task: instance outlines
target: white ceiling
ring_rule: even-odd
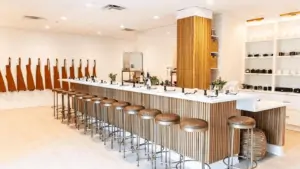
[[[96,32],[100,31],[103,36],[111,36],[119,38],[125,38],[133,35],[133,33],[121,31],[120,26],[122,24],[126,27],[135,29],[141,31],[176,23],[176,11],[183,8],[194,6],[204,7],[212,10],[217,13],[222,13],[229,12],[243,19],[248,19],[252,17],[276,15],[280,13],[300,10],[300,0],[0,0],[0,26],[26,29],[41,30],[45,31],[45,25],[51,26],[48,31],[95,35],[98,36]],[[101,8],[109,3],[126,7],[128,9],[121,11],[105,11]],[[32,21],[23,19],[23,15],[32,15],[46,18],[48,20],[42,21]],[[65,22],[60,19],[61,15],[68,18]],[[161,16],[157,21],[152,17],[156,15]],[[86,3],[93,4],[89,7],[86,7]]]

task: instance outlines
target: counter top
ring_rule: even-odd
[[[201,102],[208,103],[217,103],[233,101],[247,99],[256,99],[256,96],[251,94],[243,93],[239,93],[236,95],[228,95],[220,93],[218,97],[210,97],[204,96],[204,91],[202,90],[197,90],[197,94],[190,94],[186,95],[181,92],[181,88],[175,87],[168,87],[168,91],[164,91],[162,86],[152,86],[153,89],[148,90],[143,86],[138,86],[138,85],[134,88],[133,88],[131,83],[131,85],[127,84],[124,85],[126,86],[120,86],[120,84],[113,84],[113,85],[105,83],[93,82],[84,81],[78,80],[65,79],[61,79],[61,81],[82,84],[86,85],[103,87],[127,91],[136,92],[147,94],[157,95],[162,96],[175,98]],[[185,89],[185,92],[193,92],[197,89]]]

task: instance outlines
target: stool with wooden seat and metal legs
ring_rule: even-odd
[[[83,96],[84,106],[83,104],[83,109],[84,123],[83,121],[84,127],[84,134],[88,133],[87,132],[88,128],[90,128],[91,122],[90,123],[91,118],[90,114],[91,114],[89,109],[88,108],[89,106],[87,105],[91,102],[92,98],[96,97],[97,96],[89,95],[85,95],[87,96]]]
[[[109,117],[109,111],[108,113],[109,108],[112,108],[113,104],[114,103],[118,101],[114,99],[107,99],[102,101],[101,106],[103,107],[103,111],[101,111],[101,117],[103,121],[102,125],[100,127],[100,131],[99,129],[100,135],[100,137],[104,143],[104,145],[106,145],[106,141],[111,137],[113,133],[110,132],[109,128],[113,129],[113,124]],[[108,128],[108,130],[104,130],[107,128]],[[113,149],[113,145],[111,145],[112,147]]]
[[[75,111],[74,109],[75,115],[74,113],[75,117],[75,125],[78,130],[80,129],[80,124],[83,120],[83,103],[82,101],[84,96],[86,96],[86,94],[84,94],[78,93],[80,94],[76,94],[74,100],[74,107]]]
[[[72,117],[72,113],[74,113],[74,118],[75,116],[75,98],[77,93],[78,95],[78,92],[76,92],[70,91],[69,93],[68,91],[67,100],[67,121],[68,119],[67,123],[69,126]],[[71,98],[71,102],[70,100]]]
[[[93,137],[94,131],[96,129],[95,133],[98,133],[98,131],[101,121],[101,109],[100,105],[103,100],[108,99],[105,97],[95,97],[90,100],[93,102],[93,114],[91,115],[94,120],[92,123],[91,133],[91,137]]]
[[[62,107],[58,105],[58,98],[59,94],[61,94],[63,90],[60,88],[54,88],[56,89],[52,89],[53,95],[53,104],[54,118],[58,119],[58,113],[61,108]]]
[[[244,159],[249,160],[249,162],[247,166],[247,169],[252,169],[257,167],[257,162],[253,160],[253,131],[256,125],[256,122],[253,118],[245,116],[233,116],[228,119],[228,124],[230,132],[229,143],[229,156],[226,164],[226,159],[227,158],[223,159],[224,164],[227,165],[229,169],[241,169],[238,167],[234,166],[233,162],[234,154],[234,134],[235,130],[247,130],[248,135],[250,135],[248,143],[251,143],[247,146],[249,147],[248,149],[247,156],[245,157],[238,156]]]
[[[113,119],[115,119],[115,123],[114,127],[116,127],[115,131],[117,132],[117,135],[114,135],[114,139],[116,139],[118,140],[119,148],[119,152],[121,152],[121,148],[122,142],[123,144],[125,140],[123,140],[123,130],[125,130],[123,125],[123,121],[124,117],[125,116],[123,111],[125,107],[130,105],[130,103],[122,101],[118,101],[113,103],[113,107],[115,108],[116,118]],[[113,145],[113,142],[112,143]]]
[[[201,169],[205,169],[205,165],[206,166],[210,169],[210,168],[209,164],[205,163],[206,143],[205,144],[206,136],[206,132],[208,129],[208,122],[204,120],[196,118],[186,118],[180,122],[180,129],[185,132],[191,133],[195,133],[198,132],[202,134],[202,142],[199,142],[199,148],[201,147],[201,153],[199,157],[201,157]],[[184,154],[179,157],[181,157],[179,162],[176,166],[176,169],[179,163],[181,168],[185,169],[185,162],[192,161],[197,161],[195,160],[185,160],[185,156]],[[185,149],[181,150],[186,153],[187,150]],[[185,146],[180,146],[183,147],[188,147],[188,145],[183,145]],[[201,146],[202,143],[202,148]],[[182,144],[184,144],[183,142]],[[181,165],[182,164],[184,165]]]
[[[62,108],[61,113],[62,115],[61,122],[63,122],[66,116],[66,113],[64,112],[69,112],[68,107],[69,109],[69,104],[67,107],[65,104],[65,96],[67,96],[68,102],[66,103],[69,103],[69,98],[68,96],[69,92],[73,92],[74,91],[61,90],[61,104]]]
[[[170,149],[167,151],[166,149],[165,154],[165,162],[160,162],[163,164],[165,164],[165,168],[167,169],[167,168],[171,169],[172,168],[171,163],[171,126],[176,125],[180,123],[180,116],[176,114],[170,113],[164,113],[156,116],[155,119],[156,124],[161,126],[165,128],[165,132],[162,136],[162,137],[165,136],[165,138],[160,139],[165,141],[167,145],[160,144],[164,146],[164,147]],[[154,158],[154,163],[156,164],[156,155],[157,153],[155,151],[154,155],[153,160]],[[157,127],[155,124],[154,131],[156,134],[156,129]],[[163,156],[160,157],[163,158]],[[162,132],[161,130],[160,132]],[[161,153],[163,153],[162,151]],[[156,165],[154,166],[156,167]]]
[[[153,150],[156,148],[156,145],[154,144],[154,140],[151,144],[151,153],[149,152],[149,140],[147,140],[146,135],[147,134],[149,134],[149,139],[154,138],[155,138],[155,134],[153,128],[152,131],[151,133],[151,122],[153,127],[154,127],[155,123],[155,120],[154,120],[157,115],[161,114],[161,111],[156,109],[142,109],[144,110],[140,110],[138,114],[139,119],[138,122],[139,133],[142,134],[143,132],[145,139],[145,148],[148,149],[145,154],[149,157],[145,158],[149,160],[151,159],[151,164],[153,169],[153,161],[154,151],[155,153],[157,152]],[[140,148],[140,136],[137,136],[137,150],[141,149]],[[137,151],[137,158],[138,164],[137,164],[139,167],[139,160],[141,159],[139,153],[139,151]],[[148,126],[146,126],[145,121],[149,121]],[[146,127],[149,130],[147,131],[146,132]]]
[[[133,154],[135,151],[139,151],[137,149],[137,146],[134,146],[134,133],[133,128],[134,124],[134,118],[138,118],[137,117],[138,112],[146,108],[143,107],[145,106],[137,105],[129,105],[131,106],[126,106],[124,109],[124,113],[125,113],[123,117],[123,158],[127,157],[125,155],[125,154],[127,151],[131,151]],[[126,150],[126,139],[130,138],[131,145],[129,150]],[[129,124],[129,130],[130,136],[127,137],[126,134],[126,124]],[[126,115],[128,115],[128,122],[126,119]]]

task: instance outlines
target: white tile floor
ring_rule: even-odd
[[[121,154],[115,150],[110,150],[110,146],[105,146],[96,138],[91,138],[85,135],[80,131],[74,129],[58,121],[53,119],[52,110],[47,107],[40,107],[38,108],[33,108],[19,109],[0,111],[0,169],[83,169],[99,169],[103,168],[114,169],[130,169],[137,168],[134,156],[123,159]],[[259,163],[258,169],[300,169],[300,133],[287,131],[286,140],[286,155],[282,157],[274,157],[268,158]],[[151,168],[147,161],[143,160],[139,168],[144,169]],[[215,169],[224,168],[214,164],[211,168]]]

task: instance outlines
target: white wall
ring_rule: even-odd
[[[167,67],[176,67],[177,40],[176,37],[176,25],[172,25],[168,26],[150,30],[139,34],[137,37],[136,48],[137,51],[143,52],[144,57],[144,70],[150,72],[154,76],[158,76],[158,78],[162,80],[162,79],[166,80],[170,78],[167,74]]]
[[[51,65],[55,63],[55,59],[59,58],[60,64],[60,68],[63,64],[63,59],[66,58],[69,67],[71,63],[71,59],[75,59],[75,67],[78,67],[79,58],[83,59],[83,67],[86,67],[86,59],[90,59],[90,73],[92,73],[93,61],[95,58],[97,61],[97,69],[98,77],[107,79],[108,74],[111,72],[118,73],[118,78],[120,78],[120,73],[122,65],[122,60],[123,52],[128,51],[133,51],[135,42],[134,41],[118,40],[110,38],[96,37],[85,36],[69,34],[52,33],[21,30],[16,29],[0,28],[0,67],[3,77],[6,82],[5,75],[5,66],[8,61],[8,57],[12,57],[12,70],[14,77],[16,74],[16,66],[18,57],[22,57],[22,69],[24,80],[26,81],[26,66],[29,56],[32,60],[32,73],[35,78],[35,67],[37,62],[37,58],[41,57],[41,65],[45,65],[47,58],[50,58]],[[26,107],[50,105],[52,104],[52,95],[50,91],[36,91],[32,92],[26,91],[28,92],[0,93],[0,109],[5,109]],[[44,71],[42,67],[42,75],[44,75]],[[77,76],[77,68],[75,72]],[[82,70],[84,74],[84,69],[82,69]]]
[[[221,14],[223,15],[218,15],[214,17],[214,25],[216,30],[219,37],[219,56],[220,56],[218,60],[219,76],[228,81],[237,81],[235,80],[241,81],[243,73],[244,73],[243,69],[244,59],[243,55],[246,33],[245,21],[239,19],[232,15],[228,14]]]
[[[242,74],[243,62],[242,57],[244,46],[245,28],[244,21],[240,20],[229,14],[225,14],[223,15],[218,15],[214,16],[213,27],[217,30],[217,34],[219,37],[219,66],[218,75],[224,79],[228,81],[233,80],[242,81]],[[138,35],[137,39],[137,50],[144,53],[144,68],[160,78],[167,78],[166,67],[171,66],[176,67],[176,50],[177,46],[176,25],[177,24],[168,26],[151,30]],[[171,34],[167,34],[168,31]]]

